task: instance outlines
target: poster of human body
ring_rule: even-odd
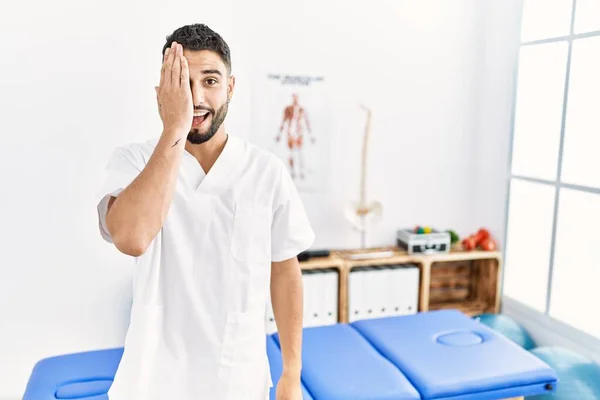
[[[281,158],[284,162],[299,191],[319,192],[326,190],[329,173],[329,135],[331,131],[329,103],[323,77],[317,76],[266,73],[259,76],[254,89],[254,97],[252,107],[253,122],[252,141]]]

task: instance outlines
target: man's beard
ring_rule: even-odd
[[[211,114],[212,118],[210,126],[206,133],[200,133],[199,129],[192,128],[187,137],[188,141],[193,144],[201,144],[206,142],[210,140],[216,133],[224,121],[228,111],[228,104],[226,101],[218,110],[216,113],[212,110],[204,108],[202,109],[209,111]]]

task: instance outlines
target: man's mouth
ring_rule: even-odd
[[[211,114],[207,111],[200,111],[194,113],[193,121],[193,125],[199,125],[203,123],[208,117]]]

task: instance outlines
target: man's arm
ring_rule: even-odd
[[[109,202],[106,218],[106,228],[110,234],[115,245],[121,252],[136,257],[143,254],[164,223],[174,192],[177,174],[185,141],[181,132],[170,132],[166,131],[163,134],[147,164],[138,176],[116,198],[112,197]],[[173,146],[180,138],[182,143]]]
[[[295,379],[299,379],[302,366],[301,358],[303,317],[303,285],[301,269],[297,257],[282,261],[272,263],[271,284],[271,300],[281,346],[283,362],[283,375]]]
[[[189,68],[181,46],[177,42],[173,42],[171,47],[165,51],[159,86],[155,87],[159,111],[163,124],[163,132],[152,155],[141,172],[116,198],[111,198],[106,215],[106,229],[110,235],[115,246],[123,253],[134,256],[139,256],[144,253],[161,228],[168,212],[175,189],[178,170],[193,117],[193,101],[189,79]]]

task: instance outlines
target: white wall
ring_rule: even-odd
[[[506,210],[509,169],[513,106],[515,93],[517,62],[520,39],[520,14],[523,0],[488,1],[483,9],[481,21],[484,30],[478,90],[478,107],[476,111],[476,121],[474,164],[474,219],[489,229],[491,234],[500,242],[500,248],[504,248]]]
[[[504,197],[489,208],[478,203],[494,195],[479,187],[495,169],[486,156],[476,156],[476,150],[489,140],[504,143],[505,128],[489,126],[505,123],[505,109],[478,103],[481,95],[493,98],[502,85],[481,89],[482,80],[493,74],[493,58],[483,59],[486,3],[478,0],[432,1],[373,0],[368,3],[258,0],[139,2],[57,0],[32,4],[12,2],[10,12],[0,17],[0,85],[2,194],[0,202],[3,218],[0,293],[0,396],[21,396],[32,366],[40,358],[68,352],[121,345],[127,324],[131,272],[130,261],[102,241],[98,233],[93,197],[102,177],[102,170],[113,148],[127,141],[144,139],[161,131],[153,88],[158,79],[160,51],[167,34],[180,25],[204,21],[223,34],[232,47],[237,88],[227,125],[231,133],[249,138],[253,96],[260,95],[251,83],[257,68],[319,72],[332,81],[335,125],[331,134],[333,151],[330,193],[304,196],[317,236],[315,247],[358,247],[360,238],[343,219],[343,206],[358,196],[360,153],[364,117],[355,104],[365,100],[374,110],[369,187],[370,195],[384,204],[384,220],[367,241],[372,246],[392,244],[396,228],[424,223],[468,233],[486,222],[497,224],[504,212]],[[489,127],[477,116],[484,111]]]
[[[475,229],[476,223],[472,220],[473,194],[476,95],[478,83],[481,1],[372,1],[367,8],[364,3],[341,1],[306,1],[299,3],[293,12],[278,1],[237,2],[235,27],[245,31],[246,65],[253,62],[253,70],[267,66],[275,70],[309,71],[324,74],[332,85],[334,109],[334,128],[332,133],[332,166],[330,192],[322,195],[304,195],[317,235],[316,247],[357,247],[360,243],[360,235],[353,231],[343,217],[343,207],[359,197],[360,150],[365,116],[356,104],[362,100],[374,109],[368,181],[370,200],[375,199],[383,202],[384,220],[367,239],[370,246],[393,244],[396,229],[417,224],[432,224],[465,232]]]

